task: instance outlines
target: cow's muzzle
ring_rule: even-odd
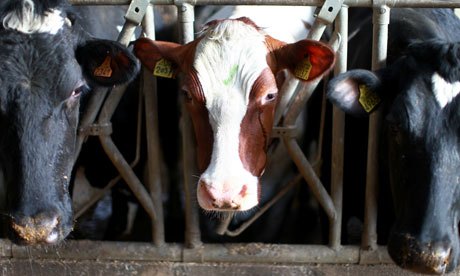
[[[14,239],[20,244],[55,244],[67,235],[63,235],[60,223],[61,223],[61,217],[58,212],[42,212],[32,216],[17,216],[11,218],[11,227],[13,231]]]
[[[451,266],[449,265],[452,260],[452,247],[450,247],[448,242],[443,241],[427,242],[421,242],[414,236],[406,233],[404,234],[392,234],[389,239],[388,246],[388,250],[389,254],[395,263],[402,268],[410,270],[414,272],[427,274],[440,275],[449,272]]]

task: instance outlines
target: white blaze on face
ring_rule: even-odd
[[[210,122],[214,135],[214,144],[210,164],[200,179],[208,184],[210,190],[217,190],[220,194],[239,193],[246,184],[245,197],[240,203],[240,210],[250,209],[258,203],[257,187],[258,179],[245,169],[239,155],[239,143],[240,127],[248,105],[250,92],[253,84],[264,69],[268,67],[266,60],[267,49],[264,43],[265,37],[254,28],[240,21],[228,20],[211,27],[204,31],[203,37],[197,46],[194,65],[205,96]]]
[[[63,17],[60,10],[54,9],[45,12],[44,16],[41,17],[36,15],[34,12],[35,8],[33,0],[23,0],[23,4],[21,16],[14,12],[6,15],[3,20],[3,26],[7,29],[11,29],[25,34],[40,33],[48,33],[54,35],[60,30],[61,30],[64,24],[65,23],[69,24],[70,22]]]
[[[432,82],[433,92],[435,97],[441,108],[443,108],[455,98],[460,92],[460,81],[459,81],[452,83],[448,82],[442,77],[437,73],[435,73],[432,77]]]

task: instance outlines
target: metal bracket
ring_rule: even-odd
[[[272,128],[271,137],[274,138],[294,138],[298,136],[298,132],[296,127],[294,126],[287,126],[283,127],[274,127]]]
[[[92,124],[85,127],[81,127],[78,129],[79,133],[79,135],[92,136],[107,136],[111,135],[113,131],[111,122],[107,122],[109,123],[99,124]]]
[[[317,16],[317,19],[320,20],[326,24],[332,24],[340,10],[342,6],[344,0],[326,0],[322,7]]]
[[[146,12],[148,6],[150,2],[149,0],[132,0],[130,5],[125,16],[125,19],[138,25],[140,25]]]

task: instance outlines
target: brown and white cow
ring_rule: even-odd
[[[165,70],[165,61],[170,62],[172,76],[180,72],[185,74],[182,89],[194,126],[198,147],[198,163],[201,174],[197,189],[198,202],[203,209],[218,211],[242,211],[251,209],[259,203],[261,190],[258,178],[263,173],[266,163],[266,154],[273,122],[273,118],[278,96],[276,74],[285,69],[304,81],[312,81],[318,79],[331,69],[335,60],[335,55],[332,49],[324,43],[311,40],[302,40],[291,44],[280,41],[266,34],[249,19],[244,17],[236,19],[215,20],[207,24],[196,40],[184,45],[141,38],[134,42],[134,53],[149,70]]]

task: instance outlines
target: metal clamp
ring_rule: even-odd
[[[77,130],[79,131],[79,135],[92,136],[107,136],[111,135],[113,131],[111,122],[107,122],[109,123],[99,124],[93,124],[83,127],[81,127]]]
[[[317,19],[320,20],[326,24],[332,24],[332,23],[335,19],[341,8],[344,0],[326,0],[322,7],[317,16]]]
[[[283,127],[273,127],[271,134],[271,137],[274,138],[294,138],[298,136],[298,132],[296,127],[294,126],[287,126]]]
[[[146,12],[148,6],[150,2],[149,0],[132,0],[130,5],[125,16],[125,19],[130,21],[138,25],[140,25]]]

